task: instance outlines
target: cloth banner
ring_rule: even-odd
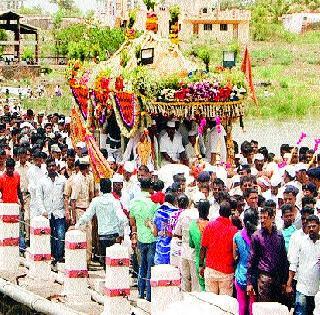
[[[246,47],[242,64],[241,69],[241,70],[245,75],[251,92],[251,96],[253,100],[256,104],[258,103],[253,82],[252,72],[251,59],[250,57],[248,48]]]
[[[76,85],[78,86],[71,87],[71,90],[75,100],[78,106],[83,118],[86,120],[87,119],[88,111],[89,94],[89,90],[88,87],[80,85]]]
[[[71,109],[71,119],[70,130],[72,143],[74,147],[75,147],[78,142],[80,142],[84,141],[86,134],[86,130],[84,121],[79,112],[75,106]]]
[[[106,160],[101,153],[96,141],[94,137],[88,130],[85,126],[85,123],[78,109],[74,106],[71,111],[71,123],[70,128],[71,134],[71,138],[74,148],[78,142],[85,141],[90,159],[91,166],[94,176],[96,182],[99,182],[100,178],[111,178],[113,173]]]
[[[135,96],[133,93],[125,92],[119,92],[115,94],[115,100],[118,111],[119,110],[122,121],[126,128],[130,129],[132,128],[134,124],[135,112]]]
[[[100,182],[100,178],[110,178],[113,176],[113,172],[111,168],[109,167],[108,163],[100,151],[99,146],[98,146],[94,137],[92,134],[87,134],[85,138],[85,140],[87,147],[94,176],[96,182]]]

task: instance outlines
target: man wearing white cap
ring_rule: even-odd
[[[81,158],[79,161],[80,162],[79,169],[80,170],[75,176],[73,180],[72,187],[71,197],[72,219],[72,223],[77,223],[80,218],[86,211],[91,201],[94,196],[94,182],[88,171],[89,163],[88,159]],[[92,246],[92,225],[90,221],[85,230],[87,238],[87,263],[91,262]]]
[[[308,183],[307,171],[308,167],[306,164],[305,164],[300,163],[295,165],[296,176],[295,185],[299,190],[299,192],[297,196],[297,199],[296,204],[300,210],[302,208],[302,204],[303,192],[302,187]]]
[[[263,154],[259,153],[258,153],[254,155],[254,167],[251,168],[251,175],[261,177],[263,174],[264,176],[263,172],[264,162],[264,158]]]
[[[85,142],[78,142],[76,145],[75,152],[76,150],[76,160],[83,157],[82,151],[86,148],[86,146]]]
[[[109,166],[115,173],[117,170],[117,165],[116,161],[113,156],[108,156],[107,161],[109,165]]]
[[[126,208],[127,210],[129,207],[130,203],[140,191],[140,187],[137,180],[137,177],[133,175],[135,169],[133,161],[126,161],[123,166],[123,171],[124,169],[123,176],[123,186],[121,200]]]
[[[215,121],[210,121],[212,122],[208,122],[209,126],[212,129],[207,130],[206,153],[206,158],[209,162],[210,164],[215,165],[217,160],[217,153],[220,157],[220,162],[224,162],[225,163],[227,159],[227,151],[225,138],[226,136],[226,132],[223,126],[221,125],[217,128]]]
[[[130,236],[129,238],[130,232],[130,228],[128,219],[129,217],[129,211],[128,204],[124,204],[122,199],[123,193],[123,186],[124,180],[123,176],[117,173],[115,173],[112,178],[112,193],[119,205],[118,209],[121,209],[119,216],[124,216],[123,222],[124,228],[124,237],[127,245],[130,244]]]
[[[270,184],[270,189],[263,193],[262,194],[263,197],[267,200],[273,200],[276,204],[276,208],[278,208],[279,204],[278,200],[279,198],[279,190],[281,183],[281,177],[275,175],[271,177]]]
[[[192,130],[188,132],[188,139],[189,141],[185,148],[186,154],[189,161],[193,160],[198,158],[196,154],[196,140],[197,132],[196,130]],[[205,150],[199,149],[203,152]]]
[[[160,150],[162,157],[162,166],[169,164],[178,164],[182,161],[182,164],[186,163],[187,161],[186,153],[182,143],[182,138],[176,134],[175,126],[175,122],[169,121],[167,124],[166,132],[164,134],[160,139]]]

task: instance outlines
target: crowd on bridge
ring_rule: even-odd
[[[151,127],[129,140],[123,153],[121,143],[113,137],[113,129],[109,127],[108,138],[100,150],[114,172],[112,179],[102,178],[96,181],[91,170],[88,150],[84,142],[73,144],[70,138],[70,118],[57,113],[47,115],[29,110],[23,111],[5,105],[0,120],[0,190],[2,203],[19,203],[21,207],[21,222],[20,249],[22,253],[28,245],[30,220],[39,215],[48,217],[51,228],[52,266],[64,261],[64,240],[67,229],[83,229],[87,236],[87,261],[89,266],[93,259],[104,265],[105,248],[119,242],[128,247],[131,255],[132,276],[137,279],[139,297],[150,301],[152,297],[150,285],[151,267],[158,264],[171,264],[180,269],[182,281],[181,286],[182,291],[207,291],[236,297],[239,303],[239,315],[252,314],[253,301],[279,302],[294,310],[297,315],[311,315],[315,307],[315,297],[320,287],[320,196],[320,154],[307,147],[284,144],[274,154],[254,140],[235,145],[235,161],[227,161],[225,133],[222,125],[218,126],[213,122],[208,122],[204,134],[196,140],[198,134],[196,125],[170,120],[163,125],[155,121]]]

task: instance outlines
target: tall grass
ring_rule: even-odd
[[[320,83],[319,79],[320,63],[320,31],[311,31],[301,35],[289,34],[279,27],[275,29],[273,38],[267,42],[256,42],[252,44],[251,53],[252,60],[254,81],[255,83],[262,82],[269,83],[269,87],[257,86],[256,91],[259,101],[259,105],[257,106],[250,103],[246,106],[247,115],[253,117],[285,119],[300,118],[306,115],[311,115],[317,118],[320,113]]]
[[[53,96],[51,97],[43,97],[36,99],[23,99],[22,102],[22,107],[25,109],[33,109],[35,112],[44,111],[47,113],[51,113],[56,112],[61,113],[67,115],[69,115],[72,104],[72,97],[71,93],[69,94],[65,94],[60,97]]]

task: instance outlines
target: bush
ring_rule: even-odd
[[[287,89],[289,86],[287,81],[285,80],[281,80],[280,83],[280,87],[284,89]]]

